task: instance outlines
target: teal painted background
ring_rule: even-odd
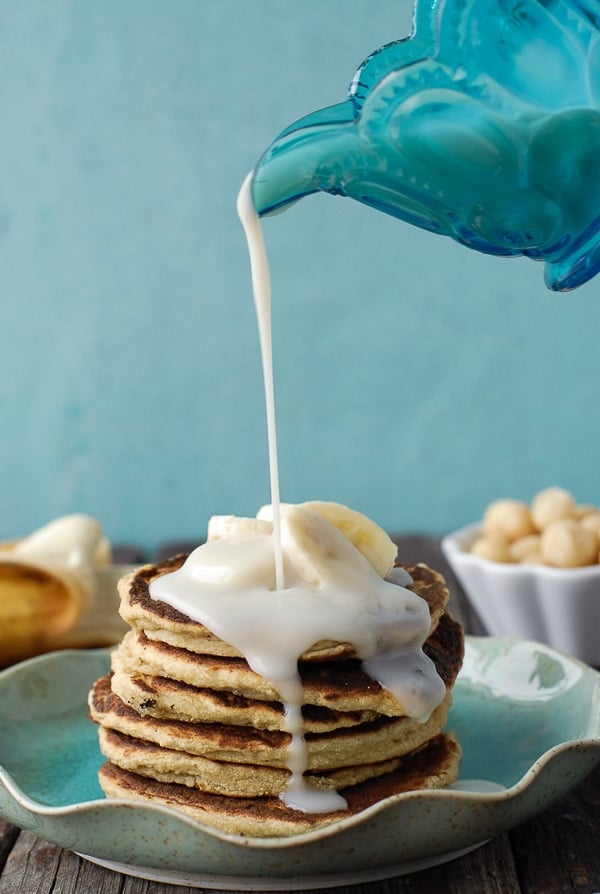
[[[0,466],[1,496],[0,538],[18,536],[65,512],[84,511],[99,517],[111,539],[153,546],[164,539],[203,537],[209,514],[252,514],[269,499],[263,391],[246,247],[234,206],[243,177],[276,134],[300,115],[342,99],[356,67],[370,51],[410,30],[410,0],[102,0],[0,0]],[[389,529],[444,531],[476,518],[488,500],[503,494],[527,498],[544,485],[560,483],[585,502],[598,501],[600,280],[569,295],[552,294],[543,286],[541,266],[528,261],[491,259],[342,199],[319,195],[264,223],[274,288],[273,325],[282,499],[336,499],[368,513]]]

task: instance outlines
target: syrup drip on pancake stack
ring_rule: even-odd
[[[161,564],[145,566],[120,582],[121,614],[131,628],[113,654],[111,673],[94,684],[89,699],[91,717],[99,726],[100,747],[107,760],[98,776],[107,797],[124,797],[168,805],[226,832],[255,837],[290,836],[334,822],[399,792],[449,785],[457,776],[461,750],[452,734],[443,731],[463,653],[463,631],[447,612],[448,591],[441,575],[423,565],[394,566],[395,545],[379,527],[358,513],[336,504],[314,502],[286,508],[282,520],[288,590],[275,591],[271,572],[261,558],[273,532],[266,512],[254,519],[212,518],[207,543],[188,556],[177,556]],[[236,558],[224,572],[223,557],[233,550],[254,566],[236,582]],[[289,657],[294,678],[272,672],[274,654],[280,669]],[[189,602],[190,586],[198,595],[198,602]],[[313,804],[305,793],[319,795]]]

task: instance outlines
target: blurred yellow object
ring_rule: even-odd
[[[4,666],[53,648],[53,643],[75,626],[81,614],[82,602],[75,589],[49,570],[19,562],[1,561],[0,566],[0,665]]]
[[[104,646],[118,642],[123,632],[123,623],[118,614],[118,598],[116,586],[119,577],[130,570],[129,566],[113,566],[111,547],[96,519],[83,515],[69,515],[57,519],[24,538],[0,544],[0,668],[29,657],[56,649]]]

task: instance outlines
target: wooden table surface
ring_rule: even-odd
[[[461,858],[437,867],[379,882],[345,886],[350,894],[438,894],[591,894],[600,894],[600,765],[583,784],[545,812]],[[94,865],[73,854],[15,827],[0,817],[0,894],[92,894],[176,894],[186,888],[123,875]],[[469,633],[479,634],[483,632],[479,621],[467,604],[440,552],[438,539],[416,535],[397,537],[400,559],[409,562],[424,561],[446,574],[452,591],[451,610]],[[165,544],[158,557],[178,551],[182,544]],[[120,559],[137,561],[140,557],[123,550]]]

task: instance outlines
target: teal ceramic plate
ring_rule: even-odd
[[[600,760],[600,674],[581,663],[535,643],[493,638],[467,638],[466,659],[457,683],[448,727],[455,730],[463,746],[460,785],[449,790],[406,793],[389,799],[335,825],[290,839],[250,839],[220,833],[167,808],[104,799],[95,776],[102,761],[95,728],[87,718],[86,699],[90,684],[110,667],[107,650],[58,652],[28,661],[0,673],[0,812],[13,823],[102,864],[136,875],[203,887],[259,889],[308,888],[389,877],[437,863],[464,852],[548,807],[584,778]]]

